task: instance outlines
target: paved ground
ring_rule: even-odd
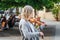
[[[51,37],[55,39],[52,40],[60,40],[60,20],[59,22],[55,21],[45,20],[41,20],[46,22],[46,24],[51,25],[56,25],[52,27],[55,27],[55,36]]]
[[[55,39],[56,40],[60,40],[60,22],[57,22],[56,28]]]
[[[12,29],[14,30],[10,30],[6,31],[6,30],[2,32],[0,32],[0,40],[21,40],[22,38],[20,35],[19,31],[16,29]],[[53,38],[51,37],[55,35],[52,35],[55,33],[52,33],[52,30],[44,29],[45,30],[44,33],[45,35],[44,40],[50,40]],[[43,40],[41,37],[40,36],[40,40]],[[46,31],[47,30],[49,31]]]
[[[22,40],[22,37],[18,36],[19,37],[13,36],[11,37],[0,37],[0,40]],[[43,39],[40,38],[40,40],[52,40],[52,38],[50,37],[46,37]]]

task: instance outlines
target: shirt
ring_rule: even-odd
[[[27,37],[32,37],[38,34],[39,36],[39,32],[37,31],[36,30],[32,24],[28,21],[24,20],[26,19],[21,19],[19,23],[19,30],[22,30],[24,36]]]

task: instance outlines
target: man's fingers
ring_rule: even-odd
[[[39,34],[44,36],[44,33],[43,32],[39,32],[41,33]]]

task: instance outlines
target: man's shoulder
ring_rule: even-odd
[[[25,20],[23,19],[21,19],[19,23],[21,24],[25,23]]]
[[[23,19],[21,19],[20,22],[25,22],[25,20]]]

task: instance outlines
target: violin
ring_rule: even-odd
[[[35,24],[41,25],[40,19],[38,22],[37,18],[30,18],[30,20],[28,20],[32,23],[36,23]]]

